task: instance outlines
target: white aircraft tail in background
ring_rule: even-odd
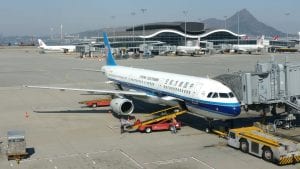
[[[258,40],[257,38],[257,43],[252,45],[247,44],[243,44],[233,45],[232,48],[233,51],[238,53],[245,52],[251,54],[253,52],[260,52],[265,46],[264,42],[265,38],[264,40],[264,35],[262,35]]]
[[[61,52],[67,53],[71,52],[75,52],[76,48],[76,46],[75,45],[71,45],[55,46],[48,46],[40,39],[38,39],[39,47],[39,48],[44,50],[45,51]]]

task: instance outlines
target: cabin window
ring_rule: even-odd
[[[212,97],[213,98],[218,98],[218,93],[214,93]]]
[[[235,133],[231,132],[230,131],[229,136],[230,138],[235,139],[236,138]]]
[[[219,93],[220,98],[229,98],[228,94],[226,93]]]
[[[233,98],[234,96],[234,95],[231,91],[229,94],[230,98]]]
[[[211,91],[207,96],[207,98],[210,98],[211,97],[213,93]]]

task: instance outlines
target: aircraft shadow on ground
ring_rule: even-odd
[[[224,121],[220,120],[215,120],[212,124],[215,129],[223,129],[225,130],[229,128],[235,128],[251,126],[256,122],[260,122],[264,124],[269,124],[274,123],[275,119],[281,119],[284,117],[281,115],[278,115],[274,116],[267,116],[263,119],[261,116],[253,117],[245,117],[228,120]],[[204,118],[190,114],[186,113],[177,117],[177,119],[183,123],[183,125],[189,126],[196,129],[204,131],[208,126],[208,121]],[[135,108],[134,112],[132,115],[133,117],[135,113],[142,114],[147,114],[164,109],[168,108],[171,106],[166,106],[154,104],[146,103],[142,101],[134,99],[135,98],[130,98],[133,102],[135,106]],[[95,109],[91,108],[90,110],[70,110],[48,111],[33,111],[36,113],[71,113],[69,114],[75,113],[73,114],[80,113],[86,114],[93,113],[108,113],[112,110],[108,109],[104,110]],[[116,115],[118,114],[113,113],[114,117],[119,119],[120,118],[128,118],[128,116]],[[295,127],[296,126],[300,126],[300,122],[299,120],[294,122]],[[298,120],[300,116],[300,115],[295,115]]]
[[[244,127],[253,126],[254,122],[259,122],[263,124],[274,124],[275,119],[282,119],[287,116],[278,115],[276,116],[268,116],[264,118],[260,116],[256,117],[246,117],[233,119],[224,121],[222,120],[214,120],[212,124],[214,129],[229,130],[227,129],[234,128]],[[206,119],[190,114],[184,114],[177,117],[177,119],[185,124],[183,125],[189,126],[196,129],[205,131],[204,130],[208,127],[208,122]],[[300,120],[296,121],[294,121],[293,124],[295,126],[300,126]],[[297,120],[298,119],[300,118],[300,115],[295,115]]]

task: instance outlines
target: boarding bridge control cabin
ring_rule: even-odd
[[[287,62],[282,64],[279,64],[273,61],[272,61],[268,63],[257,63],[256,67],[254,72],[240,72],[232,74],[226,74],[218,76],[215,79],[220,81],[225,84],[233,90],[237,97],[240,101],[245,110],[252,109],[257,111],[262,110],[265,112],[271,111],[272,114],[276,114],[276,106],[280,104],[286,105],[286,111],[290,113],[300,113],[300,84],[300,64],[296,64]]]

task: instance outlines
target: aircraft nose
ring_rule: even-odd
[[[237,106],[232,107],[232,112],[234,112],[234,115],[237,116],[241,113],[241,107],[239,103]]]

